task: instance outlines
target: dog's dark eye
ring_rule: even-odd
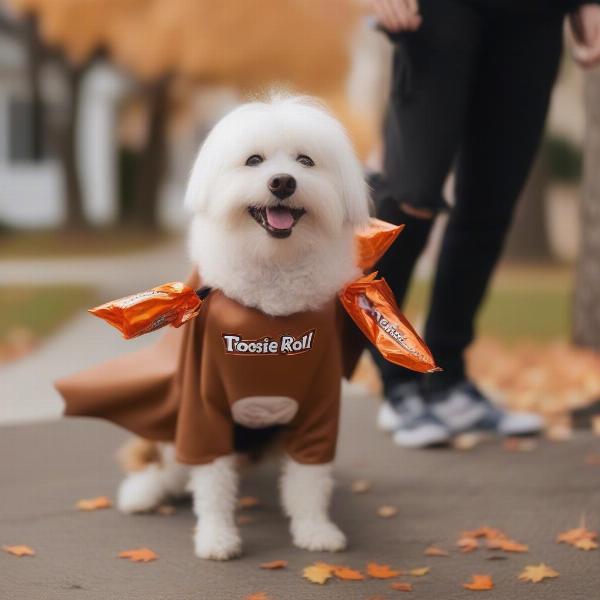
[[[261,156],[257,154],[256,154],[247,158],[246,162],[245,163],[246,166],[256,166],[263,162],[264,158]]]
[[[299,154],[296,160],[301,164],[306,167],[313,167],[315,163],[314,162],[309,156],[303,154]]]

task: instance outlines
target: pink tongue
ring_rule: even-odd
[[[294,219],[289,209],[282,207],[276,208],[267,208],[266,213],[268,224],[274,229],[290,229],[294,223]]]

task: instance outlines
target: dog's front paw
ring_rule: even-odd
[[[228,560],[240,555],[242,548],[240,535],[235,527],[228,525],[212,523],[206,519],[202,519],[199,523],[194,536],[195,552],[197,556],[204,559],[217,560]]]
[[[160,478],[156,470],[151,467],[146,470],[129,475],[122,482],[118,490],[117,505],[120,511],[130,514],[149,511],[157,507],[164,498],[165,494]]]
[[[291,530],[294,544],[300,548],[312,551],[329,551],[333,552],[343,550],[346,546],[346,538],[342,531],[332,522],[327,520],[303,520],[299,521],[292,521]]]

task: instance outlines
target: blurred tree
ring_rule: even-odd
[[[600,71],[597,69],[586,73],[585,103],[586,107],[586,135],[584,153],[584,168],[583,191],[581,209],[581,239],[576,280],[574,310],[574,340],[576,344],[594,349],[600,352],[600,171],[598,167],[600,163]]]
[[[215,2],[207,0],[31,0],[9,0],[14,7],[26,13],[35,14],[39,20],[41,36],[46,43],[61,48],[72,68],[67,72],[71,94],[71,123],[66,132],[71,135],[75,132],[79,86],[84,67],[99,49],[104,49],[108,57],[134,75],[145,98],[147,121],[145,143],[137,158],[130,215],[133,221],[146,227],[156,227],[160,185],[166,169],[167,149],[166,137],[169,112],[171,82],[181,77],[206,85],[230,85],[245,93],[254,92],[275,82],[307,92],[326,94],[339,88],[346,75],[349,61],[349,42],[359,11],[352,0],[242,0]],[[80,189],[73,163],[73,146],[68,144],[62,149],[71,210],[80,199]]]

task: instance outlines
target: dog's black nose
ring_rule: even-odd
[[[282,200],[292,195],[296,189],[297,185],[294,177],[288,174],[276,174],[268,181],[268,187],[271,192],[281,200]]]

